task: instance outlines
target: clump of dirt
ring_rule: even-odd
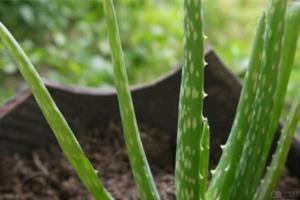
[[[13,156],[0,157],[0,200],[58,200],[60,199],[81,200],[93,199],[81,183],[70,165],[61,152],[57,145],[54,144],[43,149],[34,150],[31,155],[25,156],[16,154]],[[82,131],[79,135],[79,140],[84,150],[93,164],[96,170],[100,172],[99,176],[107,189],[116,199],[125,200],[133,200],[138,199],[138,194],[133,179],[128,159],[122,131],[119,125],[115,123],[111,123],[108,128],[89,131]],[[171,135],[159,129],[142,125],[140,129],[142,139],[148,159],[161,195],[162,199],[171,200],[175,199],[174,169],[175,151],[174,140]],[[279,191],[295,191],[300,189],[297,179],[291,178],[286,173],[280,185]],[[212,155],[220,155],[217,141],[213,146],[213,151]],[[212,156],[211,162],[211,166],[215,165],[217,160],[217,156]]]

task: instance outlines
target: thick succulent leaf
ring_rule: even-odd
[[[82,150],[75,136],[53,100],[46,88],[37,72],[34,67],[17,42],[5,27],[4,25],[0,23],[0,36],[3,42],[10,53],[15,60],[22,75],[31,89],[34,96],[42,112],[54,133],[57,140],[59,144],[65,155],[72,165],[83,183],[91,193],[95,199],[100,200],[107,200],[112,199],[108,193],[104,188],[97,176],[97,174],[90,162]]]
[[[204,50],[203,43],[204,37],[203,33],[202,6],[201,0],[184,0],[184,65],[182,75],[179,109],[178,135],[177,140],[176,165],[175,174],[176,178],[176,195],[178,200],[199,200],[200,196],[200,180],[199,175],[200,165],[200,141],[202,133],[203,121],[203,117],[202,113],[203,107],[203,99],[205,95],[203,90],[204,70]]]
[[[275,100],[274,107],[272,113],[272,118],[268,132],[266,143],[264,146],[263,155],[259,161],[263,163],[260,165],[265,165],[267,157],[268,157],[271,146],[279,121],[282,110],[284,105],[284,101],[286,94],[289,80],[294,62],[296,52],[297,44],[300,28],[300,2],[290,4],[287,15],[286,19],[286,23],[284,33],[281,60],[280,58],[279,70],[278,85],[275,94]]]
[[[252,49],[248,70],[245,79],[244,84],[238,106],[236,115],[230,135],[228,140],[225,146],[222,146],[223,152],[222,156],[218,165],[213,175],[209,189],[207,195],[207,199],[229,199],[228,190],[229,192],[232,184],[233,186],[233,181],[234,177],[240,158],[242,149],[245,142],[245,138],[250,124],[249,123],[251,119],[251,113],[253,109],[253,104],[255,97],[257,89],[257,81],[262,61],[265,27],[265,15],[263,14],[260,19],[257,29],[255,38]]]
[[[203,123],[203,127],[201,139],[200,144],[200,168],[199,172],[200,186],[200,200],[205,200],[206,196],[206,192],[208,183],[208,177],[209,161],[210,141],[210,132],[208,123],[206,119],[205,119]]]
[[[119,106],[126,144],[128,152],[130,162],[132,169],[133,174],[138,188],[141,199],[147,200],[154,199],[152,200],[160,199],[159,195],[154,182],[146,157],[142,144],[137,124],[128,82],[127,74],[122,50],[121,45],[115,12],[112,0],[104,0],[103,2],[107,26],[110,45],[113,64],[114,71],[115,83],[117,91]]]
[[[268,138],[269,125],[271,122],[271,116],[273,113],[275,94],[278,81],[278,69],[281,52],[282,39],[285,21],[285,14],[287,5],[287,1],[283,0],[270,0],[269,5],[269,9],[267,15],[265,41],[263,58],[261,71],[259,75],[259,80],[257,93],[255,98],[253,111],[252,114],[252,118],[246,138],[241,157],[236,173],[234,182],[233,191],[230,195],[230,199],[253,199],[254,194],[258,185],[264,170],[264,165],[259,161],[263,153],[264,147]]]
[[[270,124],[272,125],[271,131],[275,131],[275,127],[278,122],[283,103],[284,98],[286,91],[289,77],[295,56],[297,41],[299,35],[300,27],[300,3],[293,3],[288,11],[283,46],[284,51],[282,57],[280,65],[279,86],[276,93],[276,101],[278,101],[277,107],[275,107],[273,116],[274,124]],[[288,152],[295,130],[297,122],[300,117],[300,97],[295,103],[288,121],[279,141],[278,145],[277,150],[274,156],[270,167],[256,194],[256,199],[264,200],[271,199],[271,193],[275,190],[279,180]],[[265,152],[269,152],[268,148]]]
[[[292,111],[285,128],[282,134],[278,143],[276,152],[273,156],[273,158],[270,167],[268,167],[268,170],[266,175],[262,181],[260,186],[256,194],[255,200],[270,200],[272,196],[272,192],[275,191],[281,177],[281,174],[285,165],[286,160],[292,140],[300,118],[300,98],[298,98],[295,102],[294,107],[293,105]]]

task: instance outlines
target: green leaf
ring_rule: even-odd
[[[246,199],[244,200],[252,199],[257,188],[265,167],[263,163],[259,161],[265,147],[266,141],[270,140],[268,133],[274,106],[275,100],[275,94],[278,81],[278,75],[279,71],[278,68],[281,55],[283,33],[285,22],[285,14],[287,5],[287,1],[283,0],[270,0],[269,5],[269,9],[267,15],[263,60],[261,70],[259,76],[258,89],[256,95],[252,114],[248,131],[238,167],[235,175],[233,191],[230,195],[230,199]]]
[[[210,140],[210,132],[208,123],[206,119],[205,119],[203,123],[203,127],[201,139],[200,144],[200,171],[199,178],[200,176],[200,200],[205,200],[206,197],[205,197],[208,184],[208,178],[209,160]]]
[[[233,182],[234,177],[240,158],[242,149],[245,142],[246,135],[249,127],[250,126],[249,122],[251,119],[251,113],[254,107],[253,103],[257,89],[258,77],[262,61],[263,48],[265,28],[265,15],[263,14],[260,18],[256,33],[255,39],[253,44],[248,70],[245,79],[244,84],[238,106],[236,115],[230,135],[228,140],[225,146],[222,146],[223,152],[222,156],[213,176],[211,182],[207,195],[207,199],[230,199],[228,193],[234,183]]]
[[[293,65],[294,65],[296,51],[298,38],[300,29],[300,2],[296,3],[292,3],[289,8],[287,14],[283,39],[282,53],[279,66],[279,70],[278,85],[275,94],[275,98],[274,96],[275,101],[272,115],[272,119],[270,125],[265,146],[264,145],[263,155],[259,161],[263,163],[260,165],[266,165],[266,162],[276,130],[278,126],[279,121],[282,110],[283,110],[284,102],[290,77]]]
[[[204,68],[205,64],[204,59],[204,49],[203,44],[204,42],[202,12],[202,0],[184,0],[184,65],[182,75],[179,109],[179,115],[177,143],[175,179],[176,183],[176,195],[178,200],[184,200],[188,199],[193,200],[199,200],[200,196],[200,190],[205,190],[205,188],[200,188],[200,147],[200,140],[202,135],[203,123],[203,99],[205,95],[203,87],[204,75]]]
[[[297,98],[297,99],[294,103],[291,114],[290,115],[285,128],[282,134],[278,143],[276,152],[273,156],[273,157],[272,161],[264,178],[262,181],[255,198],[257,200],[270,200],[272,196],[271,194],[275,191],[278,184],[280,180],[282,172],[286,162],[286,160],[295,131],[300,118],[300,98]]]
[[[0,36],[3,42],[10,53],[17,63],[20,71],[27,83],[31,89],[34,96],[42,112],[54,133],[59,144],[65,155],[68,159],[74,168],[81,180],[87,188],[91,193],[95,199],[100,200],[109,200],[113,198],[109,194],[104,188],[102,184],[98,179],[97,174],[92,165],[82,150],[75,136],[50,95],[37,72],[34,67],[17,42],[10,33],[1,22],[0,24]]]
[[[151,199],[155,200],[160,198],[153,179],[146,157],[142,144],[137,124],[128,82],[127,74],[120,40],[118,26],[114,8],[112,0],[104,0],[103,2],[104,10],[107,26],[109,40],[110,44],[112,61],[113,63],[115,82],[118,97],[119,105],[124,132],[129,158],[133,173],[140,195],[141,199],[147,200]]]
[[[283,43],[283,51],[279,69],[280,70],[278,87],[276,93],[274,113],[273,116],[270,130],[269,134],[273,134],[271,137],[275,137],[274,136],[275,129],[276,130],[280,115],[283,105],[289,79],[295,56],[297,44],[300,28],[300,3],[293,3],[289,9],[287,17]],[[271,193],[275,188],[279,180],[282,169],[285,163],[286,158],[288,151],[290,145],[292,140],[293,134],[295,132],[296,124],[299,118],[300,108],[300,99],[299,102],[296,101],[294,106],[289,120],[279,142],[275,156],[271,164],[271,167],[264,179],[259,189],[256,194],[257,198],[254,199],[271,199]],[[260,160],[265,161],[269,153],[270,148],[272,139],[267,141],[267,145],[265,146],[264,155]]]

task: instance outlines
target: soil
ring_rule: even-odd
[[[49,147],[42,148],[35,150],[29,155],[0,156],[0,200],[60,200],[87,200],[92,198],[82,184],[56,144],[54,144]],[[120,126],[116,123],[111,123],[108,127],[90,131],[82,131],[78,138],[84,150],[93,164],[96,170],[99,170],[101,179],[107,189],[116,199],[129,200],[139,199],[134,183]],[[147,156],[154,174],[155,180],[158,186],[162,199],[169,200],[175,199],[174,190],[174,178],[175,148],[174,139],[167,133],[156,128],[152,128],[142,125],[140,129]],[[297,179],[289,176],[286,169],[283,177],[275,197],[299,194],[300,190],[300,185]],[[212,145],[213,155],[211,158],[211,167],[214,167],[220,154],[219,141],[215,141]],[[292,197],[288,199],[297,198]]]

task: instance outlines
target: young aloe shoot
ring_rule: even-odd
[[[31,89],[34,96],[42,112],[54,133],[57,140],[59,144],[65,155],[72,165],[81,180],[96,200],[108,200],[112,199],[108,192],[104,188],[102,184],[98,178],[96,171],[82,150],[75,136],[53,100],[46,88],[37,72],[32,64],[26,55],[17,42],[10,33],[1,22],[0,25],[0,37],[11,55],[17,63],[20,71],[24,78],[27,83]]]
[[[146,158],[139,133],[134,110],[132,100],[130,93],[128,80],[121,45],[115,12],[112,0],[104,0],[103,3],[107,25],[109,39],[111,51],[111,55],[113,63],[115,82],[119,103],[119,107],[121,114],[121,118],[124,131],[125,140],[132,169],[134,176],[140,195],[141,199],[151,199],[155,200],[160,199]]]

